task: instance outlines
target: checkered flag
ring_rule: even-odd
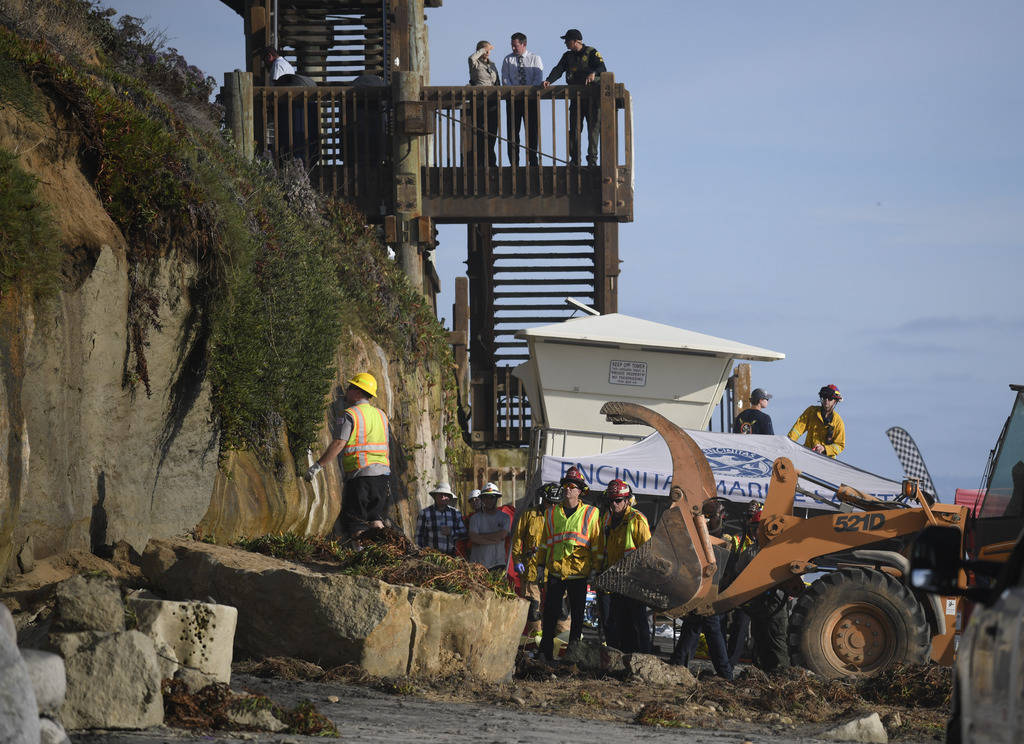
[[[905,477],[917,479],[922,490],[938,497],[935,488],[922,456],[916,444],[910,434],[904,429],[900,427],[890,427],[886,433],[903,468]]]

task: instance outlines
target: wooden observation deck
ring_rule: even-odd
[[[518,87],[427,86],[422,71],[429,69],[424,8],[442,6],[439,0],[221,0],[245,19],[248,78],[234,80],[233,96],[249,102],[249,120],[230,123],[240,142],[279,165],[296,158],[303,162],[316,189],[357,204],[371,222],[381,223],[409,279],[432,299],[440,291],[431,253],[436,247],[435,224],[467,224],[467,278],[457,278],[453,327],[457,361],[469,356],[468,369],[459,369],[464,404],[472,404],[472,441],[479,446],[528,444],[530,427],[529,404],[511,369],[526,357],[514,334],[518,329],[568,318],[572,311],[561,300],[572,295],[603,313],[617,311],[618,223],[633,221],[632,113],[629,91],[608,72],[589,86]],[[267,79],[259,52],[270,44],[316,85],[278,85]],[[586,128],[579,111],[591,109],[600,128],[597,165],[582,165],[571,158],[576,139]],[[507,114],[514,106],[526,112],[518,151],[510,152]],[[537,148],[528,153],[526,128],[537,126]],[[588,147],[584,133],[579,149]]]

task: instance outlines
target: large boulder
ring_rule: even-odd
[[[126,602],[128,608],[135,616],[137,630],[152,638],[158,651],[162,679],[173,677],[181,665],[215,680],[230,685],[233,644],[238,614],[236,608],[224,605],[199,602],[180,602],[139,597],[129,597]]]
[[[125,629],[124,612],[125,608],[117,583],[108,575],[92,576],[75,575],[57,585],[55,592],[55,605],[52,631],[71,632],[91,630],[105,632],[119,632]]]
[[[60,718],[67,729],[95,728],[138,729],[161,724],[163,720],[163,703],[160,688],[160,672],[153,640],[140,632],[132,630],[118,633],[83,632],[79,633],[56,633],[51,636],[52,643],[64,659],[67,672],[67,694]]]
[[[45,651],[30,649],[22,649],[21,653],[32,685],[39,713],[50,716],[58,715],[66,696],[66,673],[63,660],[59,655]]]
[[[427,589],[392,585],[370,578],[315,570],[286,561],[235,549],[184,540],[153,540],[143,555],[143,568],[148,578],[170,598],[182,600],[208,596],[239,609],[235,645],[240,652],[251,657],[290,656],[310,660],[325,667],[353,663],[378,676],[399,676],[464,670],[486,681],[510,678],[528,605],[524,600],[451,594]],[[301,632],[285,632],[300,618]]]
[[[7,744],[37,744],[40,740],[40,723],[36,701],[31,680],[22,657],[18,649],[9,610],[0,602],[0,742]]]

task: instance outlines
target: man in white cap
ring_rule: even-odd
[[[466,525],[459,509],[453,506],[454,494],[447,482],[440,482],[430,493],[435,503],[423,509],[418,516],[415,537],[417,545],[424,548],[433,548],[441,552],[452,556],[456,555],[456,541],[467,537]]]
[[[506,538],[510,535],[511,519],[507,513],[497,508],[501,493],[495,484],[488,482],[481,491],[482,510],[471,516],[469,526],[469,536],[471,548],[470,561],[484,565],[489,570],[499,570],[504,574],[507,564]]]

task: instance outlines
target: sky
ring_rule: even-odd
[[[464,84],[468,57],[482,38],[504,53],[511,33],[521,31],[549,70],[564,50],[560,34],[577,27],[632,95],[635,132],[635,222],[620,225],[620,313],[785,352],[785,361],[752,364],[753,384],[773,394],[769,407],[777,431],[784,433],[825,383],[836,383],[845,397],[837,409],[847,425],[847,447],[840,460],[895,479],[903,474],[884,430],[901,425],[916,439],[943,501],[950,501],[955,488],[976,488],[1014,397],[1007,385],[1024,383],[1024,89],[1019,80],[1024,64],[1024,4],[1016,0],[846,0],[632,1],[444,0],[443,7],[428,10],[432,84]],[[110,7],[144,18],[191,62],[222,82],[224,72],[244,66],[242,18],[216,0],[109,0]],[[449,317],[455,276],[465,272],[465,228],[443,227],[436,255],[442,284],[441,314]]]

